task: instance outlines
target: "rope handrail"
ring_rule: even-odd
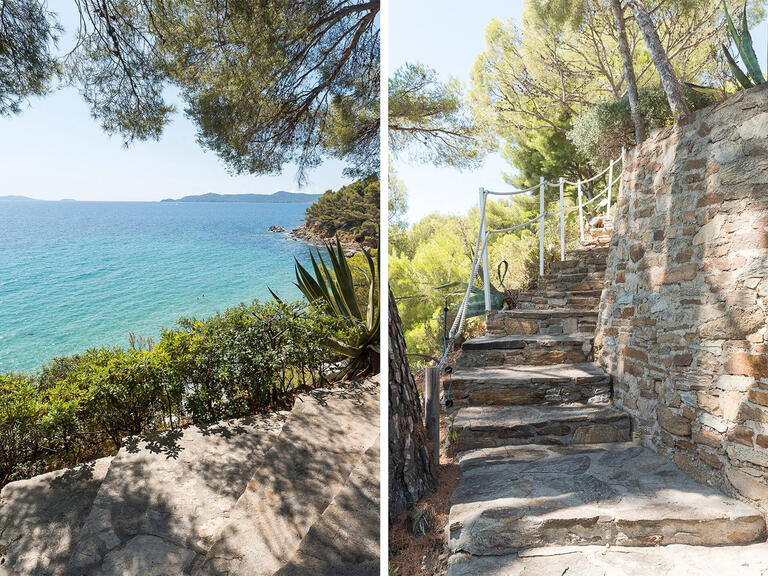
[[[613,166],[621,160],[623,156],[623,151],[621,156],[618,158],[611,161],[608,166],[602,171],[597,174],[593,175],[591,178],[574,182],[564,179],[563,182],[567,184],[576,186],[580,182],[582,185],[590,182],[602,176],[613,168]]]
[[[560,234],[561,260],[565,260],[565,213],[579,210],[579,218],[580,240],[584,238],[583,208],[606,194],[607,198],[599,203],[598,207],[606,203],[606,213],[610,216],[611,191],[614,184],[618,181],[621,188],[621,178],[614,179],[614,165],[623,160],[625,155],[623,148],[621,156],[611,161],[606,169],[588,179],[573,182],[560,178],[557,183],[548,182],[542,176],[538,185],[525,189],[502,192],[480,189],[480,224],[469,278],[464,295],[448,335],[448,344],[444,346],[443,355],[438,365],[442,367],[447,361],[447,356],[458,334],[462,332],[466,319],[467,309],[479,268],[481,257],[483,262],[483,278],[486,312],[490,311],[490,288],[488,270],[488,257],[487,253],[488,241],[491,235],[511,232],[538,222],[539,226],[539,273],[543,275],[544,243],[544,224],[547,216],[560,214]],[[497,229],[486,230],[486,209],[488,195],[510,196],[532,192],[539,189],[539,215],[515,226]],[[582,185],[593,181],[607,173],[609,174],[607,184],[603,191],[582,202]],[[560,208],[552,213],[544,210],[544,187],[558,187],[560,191]],[[578,205],[566,207],[564,203],[564,185],[577,185]]]
[[[539,185],[537,185],[524,189],[518,189],[510,191],[495,191],[484,189],[482,189],[486,194],[491,195],[516,195],[530,192],[539,188]]]

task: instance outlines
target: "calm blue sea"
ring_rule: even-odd
[[[74,354],[95,346],[127,345],[129,331],[157,339],[162,327],[171,327],[180,316],[206,317],[229,306],[255,299],[271,299],[267,285],[285,299],[298,299],[301,295],[293,284],[293,257],[307,261],[310,247],[285,235],[267,232],[268,225],[282,225],[287,231],[301,224],[306,204],[62,202],[0,202],[0,371],[32,371],[55,356]]]

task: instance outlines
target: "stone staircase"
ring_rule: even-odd
[[[337,388],[311,391],[298,397],[291,411],[154,434],[127,442],[114,458],[9,484],[3,489],[0,521],[9,522],[0,542],[12,542],[0,569],[0,576],[183,576],[336,575],[374,576],[379,574],[379,378]]]
[[[765,520],[756,509],[692,480],[668,460],[632,441],[630,417],[612,405],[610,377],[593,360],[593,343],[611,229],[599,231],[577,249],[567,252],[566,261],[554,263],[536,290],[519,296],[517,309],[492,312],[487,319],[487,335],[464,342],[451,381],[454,410],[449,416],[449,440],[458,454],[461,482],[452,497],[447,540],[451,554],[449,576],[581,575],[688,574],[768,574],[768,549]],[[719,558],[712,564],[722,566],[725,557],[732,561],[733,571],[701,572],[701,563],[676,561],[701,555]],[[706,547],[718,547],[718,554],[709,554]],[[632,567],[626,561],[631,553]]]

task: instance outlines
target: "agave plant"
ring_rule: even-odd
[[[335,243],[325,244],[330,266],[325,261],[319,250],[314,254],[310,252],[312,267],[311,272],[297,261],[295,263],[296,285],[311,304],[321,307],[328,313],[339,319],[349,328],[342,337],[333,339],[327,343],[330,348],[349,360],[341,371],[334,376],[340,379],[358,378],[375,372],[379,367],[380,345],[379,333],[380,327],[380,309],[378,283],[378,264],[367,250],[363,250],[368,269],[363,271],[368,284],[366,305],[364,309],[358,304],[352,270],[337,236]]]
[[[761,70],[758,59],[754,50],[752,38],[749,31],[747,19],[746,1],[741,16],[741,33],[736,29],[727,7],[726,1],[722,0],[728,30],[743,62],[747,70],[745,74],[740,68],[726,46],[723,45],[724,53],[732,72],[741,86],[746,89],[763,83],[766,81]]]

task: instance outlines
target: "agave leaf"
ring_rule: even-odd
[[[368,252],[364,251],[369,270],[368,280],[369,286],[366,310],[364,315],[357,300],[352,271],[340,242],[337,237],[335,244],[329,242],[326,246],[328,264],[318,249],[316,253],[310,252],[311,271],[297,261],[295,262],[296,284],[307,299],[313,304],[323,304],[329,314],[343,319],[350,327],[360,327],[359,331],[355,331],[344,340],[337,337],[328,339],[324,344],[331,350],[349,360],[341,371],[334,376],[341,378],[363,376],[376,368],[379,350],[380,311],[377,287],[378,267]]]
[[[725,45],[722,46],[731,71],[734,75],[741,86],[746,89],[752,87],[753,85],[752,81],[744,73],[739,67],[733,58]]]
[[[272,296],[274,300],[281,304],[283,303],[282,299],[279,297],[277,293],[272,290],[269,286],[267,286],[268,290]]]
[[[707,86],[703,86],[687,82],[686,81],[686,85],[693,90],[697,92],[705,95],[710,97],[714,99],[719,99],[721,96],[721,92],[717,89],[713,87]]]
[[[748,27],[746,5],[746,1],[744,7],[742,14],[742,40],[740,44],[740,53],[751,78],[755,84],[761,84],[765,82],[760,66],[759,61],[754,50],[752,38]]]
[[[739,35],[736,29],[729,12],[727,5],[726,0],[722,0],[722,3],[725,15],[727,28],[734,42],[738,45],[739,41]]]

